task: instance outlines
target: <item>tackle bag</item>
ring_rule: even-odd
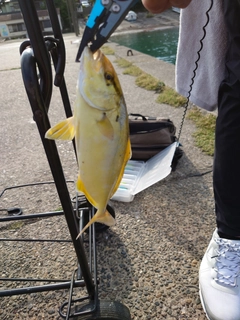
[[[146,161],[164,149],[177,140],[176,135],[176,128],[172,121],[166,118],[152,117],[144,116],[140,114],[130,113],[129,116],[129,123],[130,137],[132,152],[132,160],[139,160]],[[172,169],[174,170],[178,161],[182,155],[182,150],[177,146],[172,165]]]

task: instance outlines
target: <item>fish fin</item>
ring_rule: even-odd
[[[83,234],[86,229],[90,227],[93,223],[97,222],[102,223],[108,226],[112,226],[115,225],[115,220],[112,216],[107,210],[103,213],[98,210],[91,220],[86,224],[86,225],[81,231],[78,235],[76,239],[77,239]]]
[[[118,188],[122,179],[124,173],[125,167],[128,161],[131,157],[132,153],[131,148],[130,138],[129,137],[127,144],[126,151],[124,159],[121,170],[116,183],[113,190],[111,195],[110,198],[114,195]]]
[[[127,147],[125,157],[126,162],[131,159],[132,155],[132,151],[131,146],[130,138],[128,138]]]
[[[74,138],[76,131],[74,123],[74,118],[73,116],[71,117],[66,119],[58,123],[47,131],[45,135],[45,138],[53,140],[71,140]]]
[[[103,113],[102,119],[98,121],[97,122],[97,126],[100,132],[106,137],[111,140],[113,140],[114,136],[114,130],[112,125],[110,121],[106,115],[106,113]]]
[[[81,179],[80,175],[79,173],[77,181],[76,186],[77,191],[84,193],[84,194],[90,203],[95,207],[97,207],[97,204],[87,191],[85,188],[85,187]]]
[[[85,189],[82,181],[80,177],[80,174],[78,174],[78,178],[76,183],[76,187],[77,191],[82,192],[84,192],[84,188]]]

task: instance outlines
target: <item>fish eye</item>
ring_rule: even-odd
[[[105,75],[104,75],[106,80],[108,81],[112,81],[113,80],[113,76],[109,73],[105,73]]]

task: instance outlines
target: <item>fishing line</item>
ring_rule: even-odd
[[[203,40],[205,39],[206,35],[206,28],[209,23],[210,19],[209,13],[211,10],[213,6],[213,0],[210,0],[210,6],[206,13],[207,20],[205,25],[204,25],[202,29],[204,34],[203,35],[199,42],[200,42],[200,48],[197,52],[197,58],[195,62],[195,67],[193,71],[193,77],[191,78],[191,82],[189,91],[188,92],[186,104],[185,103],[182,119],[181,121],[178,135],[177,140],[179,142],[180,137],[182,130],[184,122],[189,105],[190,97],[192,92],[194,81],[196,77],[196,72],[199,66],[199,64],[198,63],[201,57],[201,55],[200,54],[203,48]]]

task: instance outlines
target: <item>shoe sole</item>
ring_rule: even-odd
[[[199,288],[199,294],[201,303],[204,311],[208,320],[214,320],[210,318],[207,313],[204,301],[202,296],[200,286]]]

